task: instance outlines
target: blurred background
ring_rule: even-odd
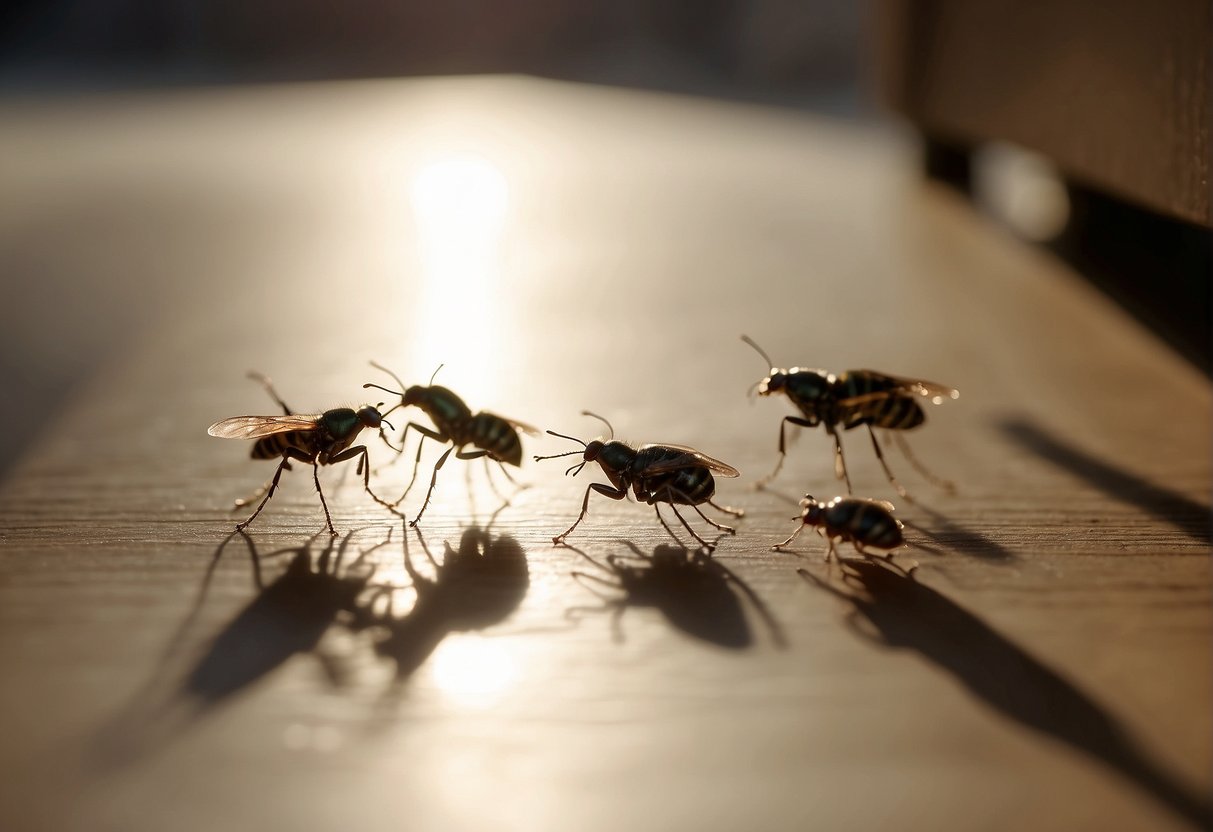
[[[149,265],[177,245],[200,245],[223,219],[199,217],[183,192],[167,193],[169,175],[149,194],[133,181],[101,184],[95,175],[99,166],[116,175],[133,157],[105,158],[125,140],[101,128],[79,148],[49,150],[37,131],[52,110],[78,113],[98,129],[120,119],[129,95],[223,86],[381,77],[490,73],[523,73],[583,82],[628,86],[818,110],[838,117],[872,119],[876,111],[864,89],[861,70],[869,5],[842,0],[734,2],[727,0],[684,2],[560,2],[556,0],[361,3],[349,6],[322,2],[179,2],[175,0],[17,0],[0,10],[0,88],[5,104],[0,127],[9,191],[36,194],[0,209],[0,250],[5,258],[4,287],[10,300],[0,312],[0,368],[9,400],[23,402],[0,433],[0,470],[13,462],[52,409],[153,317],[158,303],[172,300],[171,282]],[[91,248],[122,249],[135,268],[81,279],[80,264],[105,261],[87,254]],[[178,233],[165,230],[166,217],[193,215]],[[102,162],[75,171],[72,161],[92,156]],[[232,198],[212,210],[232,213]],[[155,240],[140,233],[140,227],[157,229]],[[209,256],[199,250],[184,256],[198,260]],[[217,286],[219,275],[203,276]]]
[[[108,87],[125,84],[232,83],[365,77],[484,73],[520,73],[699,94],[756,99],[853,112],[861,105],[858,90],[862,30],[870,5],[840,0],[754,0],[681,0],[677,2],[524,0],[503,5],[485,0],[378,2],[346,7],[323,2],[153,2],[149,0],[60,0],[48,3],[17,0],[5,12],[5,77],[10,85]]]
[[[124,219],[98,220],[68,166],[54,160],[32,126],[58,104],[62,111],[93,112],[100,123],[119,109],[124,92],[362,78],[512,73],[773,105],[890,129],[894,110],[921,135],[923,172],[958,189],[1016,234],[1051,247],[1207,372],[1210,366],[1208,155],[1208,3],[1168,0],[1156,14],[1126,0],[1107,5],[1081,0],[1026,11],[1001,0],[969,4],[944,0],[701,0],[574,2],[551,0],[361,3],[350,6],[307,0],[246,2],[173,0],[13,0],[0,11],[0,133],[7,177],[28,196],[0,210],[6,304],[0,316],[1,371],[12,398],[25,404],[0,434],[1,468],[56,403],[134,329],[163,287],[145,284],[146,268],[84,282],[61,259],[59,249],[121,244],[154,258],[154,244],[106,223],[143,223],[133,196]]]
[[[1082,828],[1204,828],[1210,766],[1208,525],[1209,163],[1211,5],[1205,0],[670,0],[408,0],[346,4],[308,0],[15,0],[0,10],[0,629],[5,785],[0,826],[9,829],[394,828],[404,816],[418,829]],[[586,440],[601,428],[579,410],[607,413],[624,440],[688,443],[742,470],[718,494],[749,513],[711,568],[638,598],[591,558],[654,552],[669,540],[649,508],[598,497],[574,540],[585,552],[551,546],[601,473],[565,480],[563,459],[524,467],[525,489],[496,518],[480,464],[450,461],[424,524],[436,553],[484,520],[512,554],[497,613],[479,617],[456,569],[437,613],[408,611],[364,641],[337,620],[352,604],[332,597],[333,576],[308,573],[322,477],[337,529],[364,531],[355,548],[401,526],[362,493],[353,464],[289,475],[244,547],[231,533],[231,504],[271,474],[242,445],[205,435],[213,420],[277,409],[244,372],[263,370],[300,412],[361,401],[373,358],[413,385],[432,377],[479,407]],[[929,468],[961,485],[955,499],[914,478],[915,503],[896,501],[920,548],[917,578],[880,567],[862,595],[796,573],[829,570],[820,547],[776,554],[801,494],[839,494],[824,435],[802,436],[775,492],[747,488],[775,463],[779,404],[744,395],[770,363],[737,340],[747,332],[775,362],[926,377],[964,392],[932,413],[913,449]],[[849,434],[846,455],[860,495],[894,495],[863,435]],[[392,592],[422,598],[398,537],[371,556]],[[93,731],[103,723],[127,746],[88,770]],[[401,495],[412,465],[378,468],[379,493]],[[564,453],[574,441],[527,437],[525,453]],[[143,717],[191,706],[180,728]],[[611,586],[584,587],[574,574],[597,569]],[[427,441],[419,471],[436,466],[440,443]],[[739,621],[725,635],[686,622]]]

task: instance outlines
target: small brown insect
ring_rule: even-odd
[[[866,554],[865,547],[891,551],[905,545],[901,523],[891,515],[895,507],[889,502],[850,497],[837,497],[823,504],[807,494],[800,504],[803,508],[800,518],[801,523],[789,538],[773,546],[773,550],[780,551],[792,543],[806,527],[813,526],[828,542],[827,560],[831,556],[837,557],[835,538],[851,543],[860,554]]]

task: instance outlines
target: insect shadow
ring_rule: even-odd
[[[961,606],[887,562],[847,558],[842,560],[846,590],[803,569],[797,570],[809,583],[852,606],[846,620],[851,629],[863,638],[880,646],[912,650],[952,677],[991,708],[1023,726],[1067,744],[1111,768],[1166,807],[1199,828],[1206,828],[1213,808],[1208,798],[1191,790],[1151,760],[1119,723],[1088,695]]]
[[[1159,519],[1170,524],[1191,538],[1207,543],[1213,540],[1210,524],[1210,507],[1164,487],[1156,485],[1132,473],[1103,461],[1064,441],[1022,416],[1007,416],[997,423],[1000,430],[1015,443],[1092,484],[1114,499],[1137,506]]]
[[[566,618],[578,620],[587,613],[609,612],[613,640],[623,642],[622,617],[628,607],[650,607],[659,610],[673,627],[693,637],[721,647],[739,649],[749,648],[754,641],[741,598],[747,599],[770,633],[773,643],[782,648],[786,643],[782,628],[761,599],[741,578],[703,550],[692,551],[678,545],[658,544],[650,554],[643,553],[632,541],[619,541],[633,552],[629,555],[608,554],[601,563],[578,548],[567,546],[598,569],[599,573],[573,571],[573,576],[603,600],[600,605],[574,607],[566,611]],[[603,595],[594,586],[608,588],[617,594]]]
[[[292,555],[284,571],[267,585],[262,583],[259,569],[253,573],[259,593],[216,637],[210,647],[185,678],[181,691],[182,698],[194,701],[199,709],[210,708],[259,680],[297,654],[314,654],[330,682],[339,688],[345,681],[338,659],[317,649],[324,634],[367,588],[375,570],[365,559],[371,552],[388,542],[384,541],[360,553],[343,569],[343,561],[355,533],[349,532],[338,545],[329,540],[314,558],[311,550],[316,536],[299,546],[281,549],[259,557],[253,549],[254,561]],[[246,537],[246,543],[253,548],[253,541]]]
[[[399,696],[408,680],[433,652],[445,637],[452,633],[487,629],[506,620],[520,605],[529,587],[529,571],[525,552],[514,538],[508,535],[492,536],[486,527],[470,526],[462,531],[457,550],[446,541],[441,562],[433,556],[420,529],[413,528],[432,575],[425,575],[412,561],[406,535],[403,553],[404,567],[416,593],[415,603],[407,613],[398,616],[392,608],[392,588],[387,588],[354,609],[349,627],[355,631],[374,630],[379,632],[373,646],[377,655],[395,664],[394,680],[385,694]],[[386,596],[387,604],[377,603],[381,596]]]
[[[252,538],[242,532],[232,532],[220,543],[206,571],[195,602],[163,651],[156,673],[109,728],[103,730],[97,749],[99,761],[122,764],[167,743],[217,706],[261,680],[298,654],[313,654],[335,688],[345,683],[340,658],[320,650],[321,638],[367,587],[375,568],[366,562],[367,556],[388,541],[370,547],[342,566],[355,533],[349,531],[339,543],[329,537],[317,555],[312,546],[325,529],[309,538],[302,544],[259,555]],[[245,543],[253,565],[253,581],[258,593],[217,635],[187,671],[174,675],[170,667],[200,613],[213,576],[227,546],[237,534]],[[261,561],[287,555],[291,558],[282,572],[267,584],[262,580]]]
[[[959,524],[920,502],[914,502],[913,512],[927,515],[931,525],[925,525],[912,519],[900,518],[906,527],[930,539],[937,546],[918,540],[910,540],[912,548],[928,551],[950,550],[968,556],[994,563],[1008,564],[1018,559],[1015,553],[982,533]]]

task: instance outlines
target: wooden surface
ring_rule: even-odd
[[[41,424],[0,489],[1,828],[6,830],[421,829],[1175,829],[1207,827],[1211,775],[1208,383],[1059,263],[1008,238],[914,176],[914,149],[891,134],[794,113],[505,77],[208,91],[85,102],[6,102],[0,110],[0,222],[14,347],[36,365],[49,342],[112,343],[80,334],[116,322],[121,344]],[[573,518],[594,468],[567,480],[561,460],[523,465],[526,488],[499,512],[479,463],[448,462],[423,527],[425,544],[449,565],[415,608],[398,524],[361,492],[351,469],[322,474],[339,532],[353,532],[341,570],[322,575],[322,534],[307,557],[279,551],[306,546],[322,520],[307,470],[292,472],[244,542],[227,508],[271,473],[244,445],[205,435],[216,418],[275,410],[245,370],[269,372],[286,401],[305,412],[363,400],[373,358],[420,384],[433,372],[472,405],[587,439],[599,432],[582,408],[606,414],[625,439],[689,443],[742,469],[719,494],[750,512],[707,565],[625,597],[574,572],[605,574],[590,561],[668,544],[649,507],[597,498],[567,549],[550,542]],[[772,491],[747,488],[774,463],[777,425],[788,403],[744,395],[765,368],[737,338],[744,331],[785,365],[871,368],[946,382],[962,390],[911,437],[919,457],[960,486],[954,497],[933,490],[895,453],[889,458],[919,502],[896,501],[920,566],[913,581],[886,567],[827,568],[817,539],[805,534],[796,554],[772,553],[802,493],[837,494],[824,434],[801,435]],[[857,493],[892,498],[862,434],[845,435]],[[369,628],[371,586],[394,587],[395,621]],[[396,493],[409,470],[404,463],[378,473],[380,491]],[[572,442],[527,438],[527,454],[567,451]],[[434,578],[416,535],[407,538],[412,566]],[[491,518],[481,555],[472,528]]]
[[[1167,0],[1153,4],[1132,0],[1081,0],[1031,4],[1002,0],[882,0],[879,24],[882,91],[890,103],[928,134],[960,143],[1011,142],[1044,154],[1075,180],[1164,214],[1208,227],[1213,226],[1209,176],[1211,104],[1210,45],[1213,41],[1213,7],[1202,0]]]

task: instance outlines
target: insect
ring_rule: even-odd
[[[364,388],[375,388],[401,397],[400,407],[416,406],[429,416],[437,429],[432,429],[415,422],[408,422],[400,438],[401,453],[409,430],[414,428],[423,435],[418,447],[412,476],[404,492],[393,506],[403,501],[415,483],[425,438],[451,444],[436,463],[424,503],[410,525],[415,526],[425,512],[436,484],[438,474],[453,450],[458,459],[469,460],[483,457],[488,472],[488,458],[496,461],[511,484],[518,486],[504,465],[520,466],[522,451],[519,431],[537,435],[538,430],[526,424],[484,411],[474,414],[459,396],[447,388],[433,385],[433,375],[428,386],[415,385],[406,387],[393,372],[372,361],[372,366],[386,373],[394,379],[404,392],[396,391],[372,383],[364,384]],[[477,450],[465,451],[467,445],[473,446]]]
[[[954,485],[928,472],[912,453],[900,432],[917,427],[925,421],[925,414],[917,399],[922,396],[939,405],[945,398],[956,399],[960,393],[955,389],[924,380],[892,376],[869,370],[852,370],[836,375],[820,369],[776,369],[766,353],[749,336],[741,335],[742,340],[756,350],[770,367],[769,374],[753,386],[761,397],[783,392],[803,416],[785,416],[780,425],[777,464],[772,472],[756,484],[760,487],[773,480],[781,470],[786,454],[785,430],[788,423],[803,427],[823,426],[835,444],[835,476],[845,481],[848,495],[853,492],[843,453],[839,430],[849,430],[862,425],[867,428],[877,457],[889,481],[900,496],[908,498],[908,494],[889,469],[873,429],[877,427],[888,430],[912,465],[931,483],[948,491],[954,491]]]
[[[890,551],[905,545],[901,523],[892,516],[894,506],[889,502],[850,497],[837,497],[824,504],[807,494],[800,504],[803,509],[799,519],[801,523],[790,537],[771,548],[779,552],[792,543],[806,527],[813,526],[828,542],[827,560],[832,554],[836,559],[835,538],[852,543],[861,554],[866,554],[864,546]]]
[[[659,503],[668,503],[681,523],[699,544],[710,551],[714,547],[697,534],[678,510],[678,505],[690,505],[708,524],[725,533],[735,534],[735,529],[718,523],[705,515],[698,505],[706,503],[719,511],[737,517],[745,516],[742,510],[719,505],[712,501],[715,490],[714,474],[730,478],[739,476],[737,469],[687,446],[650,444],[635,448],[614,438],[613,428],[606,419],[588,411],[581,413],[604,422],[611,434],[606,440],[600,438],[587,443],[579,439],[549,430],[548,434],[580,443],[585,449],[547,456],[535,456],[536,461],[581,454],[584,460],[565,471],[576,476],[587,463],[596,461],[612,484],[592,483],[587,487],[579,516],[570,528],[552,539],[555,544],[561,544],[587,514],[590,494],[596,492],[616,500],[623,500],[631,489],[636,499],[654,506],[659,521],[672,538],[679,540],[660,512]]]
[[[276,491],[282,472],[290,469],[291,459],[312,465],[315,485],[323,507],[330,535],[337,536],[318,478],[318,467],[359,458],[357,472],[362,475],[365,490],[377,502],[394,511],[393,507],[374,494],[369,485],[370,468],[367,449],[364,445],[350,446],[364,428],[378,429],[383,436],[383,425],[392,426],[376,406],[365,405],[358,409],[336,408],[317,415],[294,414],[277,393],[268,378],[258,373],[250,373],[249,377],[261,383],[284,412],[283,416],[238,416],[216,422],[208,428],[208,435],[229,439],[257,439],[250,454],[253,459],[282,459],[271,480],[250,499],[236,501],[236,508],[246,505],[263,492],[265,496],[251,516],[236,527],[242,531],[256,518]]]

